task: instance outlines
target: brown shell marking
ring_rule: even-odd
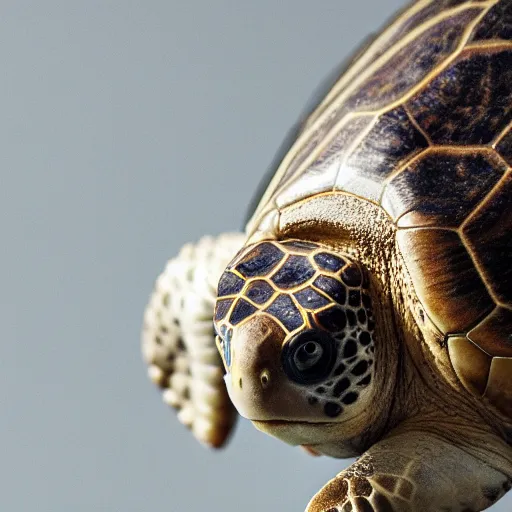
[[[455,371],[466,388],[479,396],[484,396],[507,416],[512,417],[512,378],[507,378],[512,372],[512,169],[512,4],[509,0],[465,1],[420,0],[403,13],[368,49],[333,87],[307,122],[303,131],[284,159],[248,227],[249,234],[267,213],[274,210],[283,211],[290,205],[323,192],[336,192],[353,195],[381,206],[397,228],[397,243],[410,274],[419,300],[428,316],[444,336]]]
[[[435,70],[439,70],[454,58],[467,42],[473,28],[489,7],[488,2],[463,3],[443,0],[420,1],[406,11],[379,37],[369,47],[338,81],[305,123],[305,127],[288,153],[284,158],[264,196],[249,226],[253,225],[275,206],[275,199],[290,186],[291,181],[304,178],[313,164],[339,134],[340,128],[346,124],[348,119],[357,116],[371,116],[375,120],[381,115],[404,102]],[[297,197],[289,198],[290,203],[309,194],[308,187],[304,187]],[[342,156],[349,156],[352,145],[347,143],[343,147]],[[333,181],[325,183],[325,189],[334,187]],[[360,139],[364,138],[364,131],[360,131]]]
[[[404,95],[409,92],[436,67],[452,56],[464,37],[464,31],[468,24],[483,13],[481,8],[468,8],[451,16],[444,15],[434,24],[430,19],[426,27],[419,27],[420,33],[413,40],[398,41],[397,45],[402,46],[399,50],[393,47],[378,59],[380,66],[370,66],[370,71],[375,68],[372,73],[366,72],[367,77],[357,89],[353,84],[343,92],[344,101],[337,101],[331,106],[332,111],[327,110],[322,117],[305,132],[308,140],[294,153],[293,148],[283,161],[293,157],[286,169],[281,166],[276,175],[276,179],[282,169],[282,174],[277,191],[286,189],[292,180],[302,178],[322,155],[333,139],[338,136],[340,127],[345,124],[347,118],[372,115],[375,121],[389,110],[389,106],[395,102],[399,104]],[[352,144],[345,144],[338,157],[348,158],[353,148]],[[364,139],[365,131],[359,131],[359,139]],[[398,115],[398,122],[402,121]]]

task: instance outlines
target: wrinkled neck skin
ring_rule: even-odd
[[[348,407],[334,422],[316,418],[293,418],[292,409],[296,415],[299,408],[292,395],[285,405],[281,404],[275,408],[284,413],[281,419],[273,419],[257,420],[246,409],[240,408],[239,412],[250,419],[256,428],[291,445],[302,445],[319,454],[340,458],[354,457],[361,454],[384,436],[405,418],[418,412],[426,389],[420,389],[424,379],[418,379],[416,374],[416,365],[412,364],[411,357],[395,319],[398,313],[394,308],[389,294],[385,293],[380,283],[370,277],[370,293],[373,303],[379,302],[379,307],[374,308],[375,322],[375,368],[372,384],[366,392],[360,394],[360,403],[353,408]],[[234,369],[234,374],[229,376],[228,388],[235,388],[239,378]],[[260,333],[251,333],[247,337],[257,338]],[[277,350],[269,357],[274,360],[277,356]],[[237,404],[236,398],[232,394],[233,402]],[[236,389],[230,389],[231,393],[236,394]]]
[[[350,196],[341,194],[324,194],[316,198],[295,204],[268,215],[260,225],[249,234],[249,243],[264,240],[279,240],[294,239],[317,242],[342,255],[347,254],[363,266],[368,273],[375,318],[375,373],[372,387],[355,414],[332,422],[319,423],[278,421],[272,422],[253,421],[255,427],[292,445],[305,445],[322,454],[341,458],[359,455],[384,437],[405,430],[427,430],[475,454],[478,458],[508,474],[512,458],[504,441],[503,429],[498,421],[490,415],[484,406],[461,389],[434,327],[426,325],[419,328],[414,293],[395,244],[395,231],[389,220],[378,207]],[[345,211],[351,211],[355,214],[347,219]],[[461,431],[469,434],[461,441]]]
[[[301,420],[275,419],[256,420],[246,415],[244,410],[238,411],[243,415],[250,418],[256,428],[293,446],[306,446],[314,453],[339,458],[358,457],[384,437],[410,431],[431,433],[462,447],[482,461],[511,476],[512,454],[508,452],[500,434],[499,424],[486,417],[484,409],[477,407],[471,397],[453,391],[453,385],[439,369],[443,363],[424,338],[424,332],[419,329],[413,314],[403,299],[404,284],[391,267],[385,280],[370,275],[370,293],[373,303],[380,305],[374,308],[375,322],[375,371],[373,385],[354,413],[342,415],[334,421]],[[340,257],[346,254],[346,249],[337,248]],[[289,403],[290,409],[295,409],[295,403]],[[431,335],[436,336],[433,328]]]

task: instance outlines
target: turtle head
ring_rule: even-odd
[[[340,425],[356,418],[369,404],[366,398],[370,392],[374,366],[373,323],[370,298],[362,268],[348,257],[314,243],[290,240],[280,242],[266,241],[244,248],[227,267],[219,282],[214,321],[218,345],[226,370],[225,380],[231,399],[241,415],[251,420],[256,427],[291,444],[319,445],[318,438],[339,437]]]

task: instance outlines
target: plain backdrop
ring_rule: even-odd
[[[200,446],[177,420],[148,380],[140,357],[139,336],[143,310],[157,274],[186,241],[195,241],[203,234],[239,229],[251,195],[284,136],[319,82],[368,34],[378,28],[403,2],[399,0],[246,1],[100,0],[2,0],[0,7],[0,234],[0,406],[0,512],[130,512],[163,511],[212,512],[302,511],[311,496],[348,462],[324,458],[315,459],[258,432],[246,421],[241,421],[228,449],[215,453]],[[492,510],[505,511],[512,507],[512,495]]]

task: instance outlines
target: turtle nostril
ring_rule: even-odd
[[[267,388],[270,382],[270,375],[268,371],[269,370],[263,370],[260,375],[260,381],[263,388]]]

